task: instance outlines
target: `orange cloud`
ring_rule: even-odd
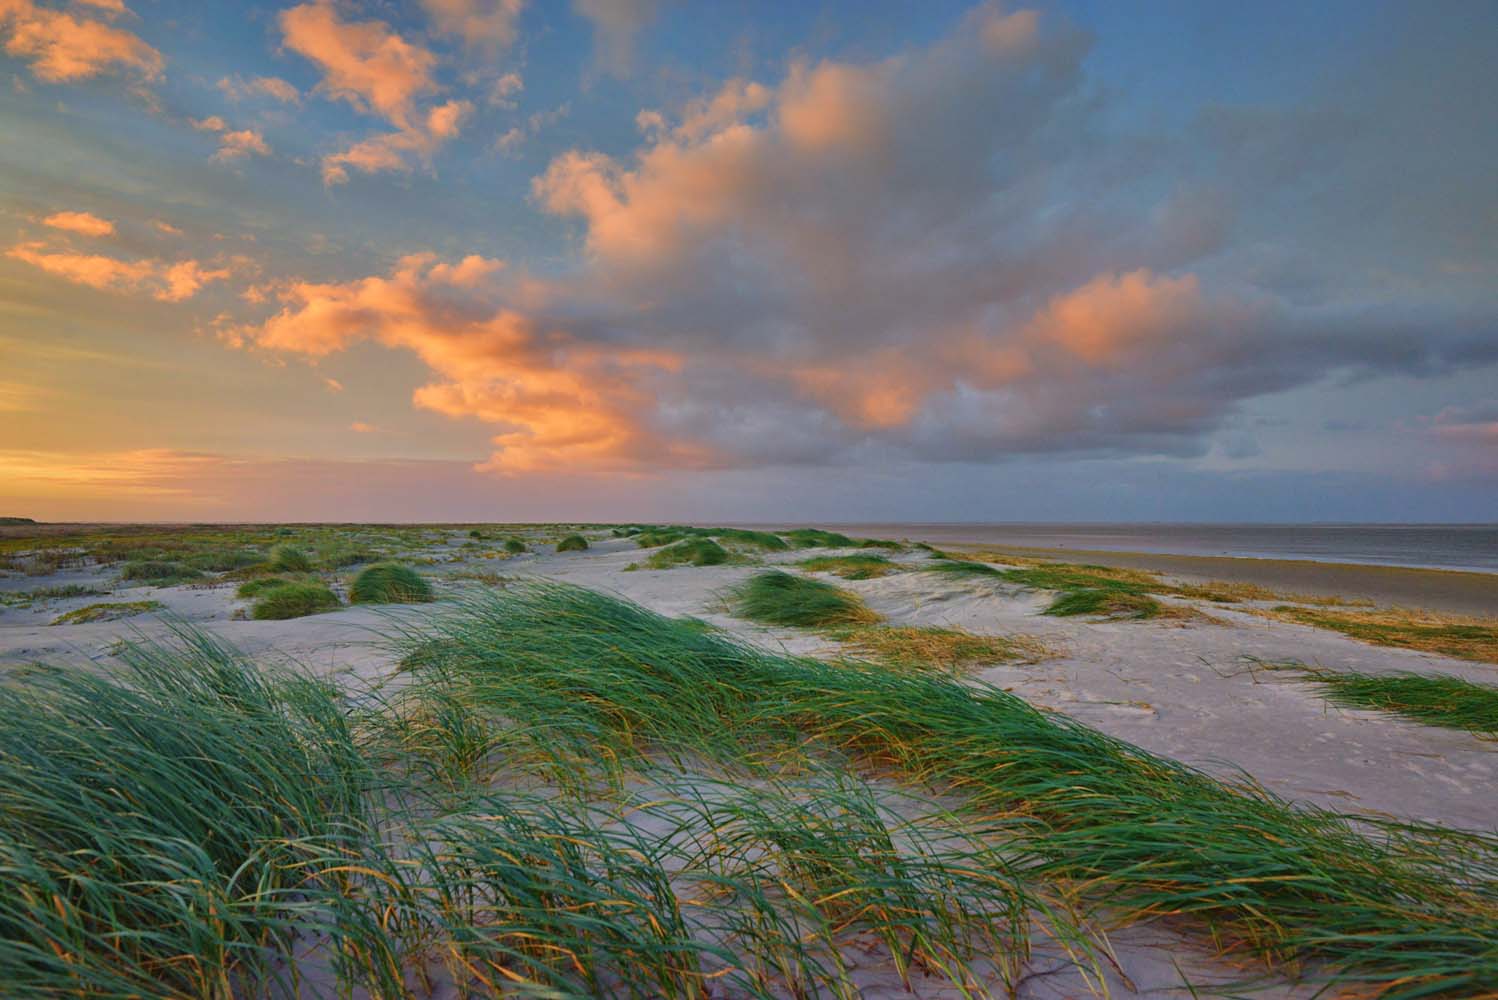
[[[77,233],[93,237],[107,236],[115,233],[115,226],[111,221],[83,211],[61,211],[48,216],[42,220],[43,224],[53,228]]]
[[[164,60],[160,53],[133,33],[98,20],[37,6],[34,0],[0,0],[0,27],[6,31],[5,50],[8,54],[28,61],[33,76],[48,82],[67,82],[91,78],[115,68],[133,70],[146,80],[154,80],[162,74]],[[124,4],[106,1],[92,5],[118,12],[125,12]]]
[[[233,130],[220,116],[210,116],[203,119],[191,120],[192,125],[196,130],[212,132],[218,135],[219,147],[213,157],[215,161],[226,162],[252,155],[271,156],[271,150],[261,133],[255,130]]]
[[[349,167],[364,173],[395,172],[410,172],[414,158],[429,168],[436,152],[445,141],[458,135],[462,121],[472,110],[471,102],[454,100],[431,108],[421,125],[365,139],[345,150],[325,156],[322,161],[322,175],[325,184],[332,185],[347,182]]]
[[[372,276],[342,284],[294,282],[279,290],[285,308],[261,324],[233,331],[229,339],[271,350],[322,357],[364,340],[414,352],[439,378],[414,392],[414,404],[452,417],[475,418],[502,428],[493,439],[498,449],[483,468],[509,472],[556,468],[596,469],[628,467],[648,456],[672,464],[704,464],[709,458],[705,448],[657,435],[647,423],[656,398],[649,387],[651,380],[680,370],[684,360],[675,353],[583,343],[561,330],[548,329],[530,317],[492,304],[492,279],[502,270],[502,262],[474,255],[451,264],[424,253],[403,257],[389,276]]]
[[[330,0],[318,0],[282,11],[279,20],[286,47],[315,63],[325,75],[318,89],[361,110],[375,112],[403,130],[411,126],[415,99],[438,89],[431,75],[437,59],[429,50],[408,42],[381,21],[348,22],[341,19]]]
[[[96,254],[85,254],[49,248],[43,243],[31,242],[18,245],[7,251],[6,256],[22,261],[65,280],[97,289],[124,292],[146,292],[159,301],[178,302],[193,296],[205,284],[230,277],[229,268],[206,269],[198,261],[188,260],[168,263],[153,259],[129,261]]]
[[[1201,299],[1197,279],[1190,274],[1173,280],[1142,269],[1123,274],[1101,275],[1076,290],[1052,299],[1031,323],[1025,335],[1033,342],[1058,344],[1076,358],[1093,367],[1116,365],[1159,347],[1163,341],[1182,334],[1201,313]]]

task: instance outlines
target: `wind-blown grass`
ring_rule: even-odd
[[[1064,591],[1044,610],[1044,614],[1061,617],[1083,615],[1098,615],[1118,618],[1139,619],[1154,618],[1161,614],[1164,605],[1148,595],[1114,590],[1081,589]]]
[[[291,947],[292,919],[320,885],[293,867],[310,843],[359,822],[366,775],[335,695],[322,685],[250,665],[206,638],[184,636],[170,647],[128,646],[123,654],[125,683],[84,671],[35,671],[0,694],[0,871],[0,980],[15,996],[162,997],[228,997],[231,980],[248,975],[268,982]]]
[[[337,609],[340,605],[338,597],[326,586],[317,582],[290,582],[260,591],[252,607],[251,618],[258,620],[281,620],[301,617]]]
[[[385,563],[368,567],[359,573],[349,587],[349,598],[352,603],[418,603],[431,601],[433,597],[432,587],[419,573],[408,567],[392,563]]]
[[[1312,609],[1282,605],[1265,612],[1269,616],[1292,622],[1333,630],[1370,644],[1430,652],[1478,662],[1498,663],[1498,623],[1491,619],[1477,619],[1395,609],[1375,611]]]
[[[467,698],[499,708],[541,757],[626,761],[653,749],[737,761],[772,760],[811,745],[850,755],[859,764],[958,795],[975,814],[1008,816],[1006,856],[1025,859],[1027,876],[1070,886],[1116,918],[1187,914],[1209,926],[1221,947],[1279,963],[1319,962],[1326,975],[1369,983],[1387,997],[1473,997],[1498,978],[1498,907],[1492,894],[1498,856],[1492,839],[1417,826],[1387,824],[1370,834],[1334,812],[1291,806],[1253,785],[1230,786],[1062,718],[1041,712],[995,688],[844,662],[835,665],[771,655],[606,596],[543,584],[477,599],[435,631],[425,668],[459,680]]]
[[[582,536],[578,534],[570,534],[557,543],[556,548],[557,553],[577,551],[584,551],[588,549],[589,545],[586,539]]]
[[[312,570],[311,560],[302,550],[285,543],[272,547],[268,555],[265,566],[270,572],[283,573],[306,573]]]
[[[730,605],[735,613],[745,618],[765,624],[801,627],[815,627],[867,623],[879,620],[879,616],[865,605],[855,594],[821,581],[773,570],[753,576],[732,591]]]
[[[121,572],[121,580],[147,583],[158,586],[169,586],[201,578],[202,573],[198,570],[177,562],[158,560],[145,560],[128,563]]]
[[[848,536],[840,533],[810,528],[803,528],[783,532],[783,537],[794,548],[851,548],[858,547],[858,543]]]
[[[693,537],[677,542],[653,552],[644,562],[647,567],[653,569],[666,569],[681,565],[702,566],[719,565],[729,561],[730,553],[712,539],[704,537]]]
[[[1299,672],[1303,678],[1321,690],[1327,699],[1340,706],[1385,711],[1415,721],[1498,738],[1498,686],[1476,683],[1458,677],[1409,673],[1375,674],[1323,670],[1289,663],[1281,668]]]

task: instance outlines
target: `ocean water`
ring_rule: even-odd
[[[1468,570],[1498,573],[1498,524],[1196,524],[928,523],[851,524],[843,527],[863,535],[1030,547],[1286,559]]]

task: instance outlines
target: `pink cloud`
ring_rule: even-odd
[[[88,79],[116,69],[132,70],[145,80],[154,80],[161,76],[165,61],[160,53],[133,33],[98,20],[38,6],[33,0],[0,0],[0,27],[5,33],[5,50],[8,54],[28,61],[32,74],[40,80],[57,83]],[[126,12],[124,4],[105,1],[92,6],[116,12]]]
[[[427,49],[407,41],[381,21],[342,21],[335,6],[327,0],[316,0],[282,11],[279,18],[285,46],[317,65],[324,75],[319,89],[360,109],[378,114],[400,128],[411,127],[415,99],[438,90],[432,75],[437,58]]]
[[[43,224],[53,228],[93,237],[107,236],[115,233],[115,227],[112,222],[84,211],[61,211],[48,216],[42,220]]]

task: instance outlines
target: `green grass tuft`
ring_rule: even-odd
[[[147,583],[158,586],[172,586],[186,581],[202,578],[202,572],[178,562],[158,560],[144,560],[127,563],[121,573],[121,580]]]
[[[312,563],[309,557],[301,550],[288,544],[282,543],[271,548],[265,565],[271,572],[283,572],[304,573],[312,571]]]
[[[710,538],[697,537],[685,539],[658,550],[650,555],[645,562],[646,567],[653,569],[667,569],[681,565],[702,566],[719,565],[729,561],[730,553]]]
[[[1084,615],[1098,615],[1117,618],[1136,619],[1147,619],[1157,617],[1163,610],[1161,603],[1146,595],[1117,591],[1090,589],[1064,591],[1044,610],[1043,614],[1061,617]]]
[[[793,548],[854,548],[859,544],[849,537],[840,533],[810,528],[802,528],[784,532],[783,536]]]
[[[1338,705],[1389,712],[1415,721],[1498,738],[1498,687],[1451,676],[1404,673],[1379,675],[1314,669],[1298,665],[1288,665],[1282,669],[1298,670],[1305,679],[1323,691],[1328,699]]]
[[[585,538],[578,534],[572,534],[567,536],[557,543],[556,550],[557,553],[580,551],[584,551],[589,548],[589,544]]]
[[[506,539],[503,545],[504,551],[513,555],[527,552],[528,548],[524,541],[515,537],[511,537]]]
[[[279,586],[269,588],[260,592],[251,610],[251,618],[258,620],[281,620],[302,617],[336,609],[341,606],[338,597],[325,585],[315,582],[287,582]]]
[[[799,627],[815,627],[869,623],[879,620],[879,616],[865,605],[856,595],[822,581],[772,570],[753,577],[733,589],[730,603],[735,613],[745,618],[766,624]]]
[[[408,567],[392,563],[385,563],[368,567],[359,573],[350,586],[349,595],[351,603],[418,603],[431,601],[434,595],[430,584],[418,573]]]

